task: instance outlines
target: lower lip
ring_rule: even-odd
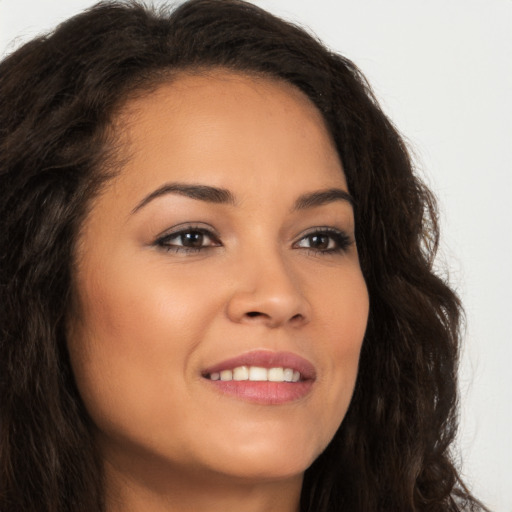
[[[313,380],[300,381],[295,383],[285,382],[253,381],[222,381],[220,380],[214,381],[206,379],[215,389],[223,394],[245,401],[259,404],[270,405],[278,405],[296,401],[306,396],[310,391],[313,384]]]

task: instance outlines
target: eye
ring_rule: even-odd
[[[349,236],[345,232],[332,228],[316,228],[304,236],[293,245],[296,248],[306,249],[318,253],[337,253],[346,251],[352,242]]]
[[[202,228],[187,227],[171,233],[165,234],[156,241],[156,245],[169,251],[182,252],[195,252],[215,247],[222,245],[221,244],[217,237],[208,229]]]

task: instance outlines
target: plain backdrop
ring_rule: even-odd
[[[310,29],[330,47],[354,61],[367,76],[385,110],[408,141],[420,173],[437,194],[440,204],[442,227],[442,245],[437,265],[449,273],[451,283],[462,297],[467,313],[467,325],[461,369],[461,427],[458,444],[463,473],[474,492],[496,512],[512,512],[512,196],[512,0],[253,0],[257,4]],[[49,30],[59,22],[94,3],[89,0],[0,0],[0,53],[4,55],[35,35]]]

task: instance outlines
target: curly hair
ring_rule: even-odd
[[[61,24],[53,33],[25,44],[0,63],[0,338],[0,510],[54,512],[104,510],[102,468],[91,431],[91,422],[75,385],[66,348],[65,326],[72,287],[74,244],[91,199],[116,170],[116,139],[110,128],[115,115],[131,95],[146,93],[181,70],[221,68],[279,78],[301,89],[323,114],[343,163],[350,192],[355,200],[356,236],[361,265],[370,296],[370,315],[361,355],[359,372],[351,405],[333,441],[306,472],[301,499],[301,511],[445,511],[486,510],[469,492],[459,477],[450,449],[456,430],[457,387],[456,383],[461,307],[457,296],[432,269],[439,238],[434,196],[415,175],[403,140],[379,107],[365,79],[352,62],[328,50],[307,32],[241,0],[191,0],[172,10],[153,10],[134,2],[103,2]]]

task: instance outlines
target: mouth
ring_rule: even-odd
[[[204,370],[201,375],[217,392],[241,400],[260,404],[273,405],[288,403],[304,397],[310,392],[316,377],[315,367],[307,360],[295,354],[286,352],[252,351],[231,359],[223,361]]]
[[[256,366],[239,366],[232,369],[228,369],[206,375],[206,378],[215,381],[219,380],[224,381],[240,381],[263,382],[297,382],[302,379],[300,372],[291,368],[277,367],[267,368]]]

